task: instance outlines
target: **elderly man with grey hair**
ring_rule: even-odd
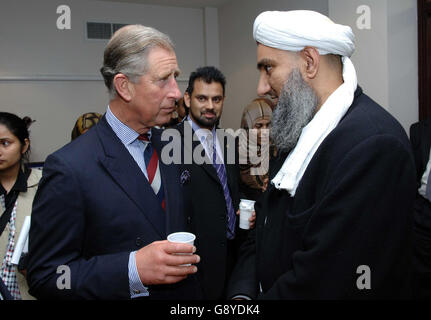
[[[278,100],[273,116],[271,134],[280,155],[270,166],[270,182],[266,192],[255,207],[257,218],[255,233],[242,248],[239,261],[233,274],[229,290],[229,297],[276,299],[339,299],[400,298],[408,297],[411,247],[412,211],[415,194],[415,167],[408,139],[402,127],[388,112],[367,96],[357,84],[356,72],[350,57],[354,51],[354,36],[350,27],[337,24],[322,14],[311,11],[291,11],[287,12],[264,12],[257,17],[254,23],[253,35],[257,43],[257,64],[260,75],[257,91],[259,95],[269,95]]]
[[[123,28],[115,33],[105,49],[104,62],[101,71],[110,94],[110,103],[104,116],[93,129],[52,154],[46,160],[42,180],[34,203],[29,240],[28,278],[31,294],[40,299],[127,299],[145,297],[152,299],[199,299],[201,290],[194,275],[197,270],[196,264],[201,259],[194,253],[196,248],[190,244],[172,243],[165,240],[169,233],[183,231],[186,227],[179,173],[175,166],[166,166],[158,159],[164,144],[161,140],[161,131],[155,127],[168,122],[175,107],[175,101],[182,96],[176,81],[179,69],[171,40],[164,34],[152,28],[139,25],[131,25]]]

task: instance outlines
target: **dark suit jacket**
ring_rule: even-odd
[[[293,198],[285,191],[276,190],[271,183],[256,207],[257,225],[255,237],[249,237],[242,248],[237,268],[232,276],[230,295],[241,294],[268,299],[336,299],[359,298],[396,298],[408,294],[411,246],[412,212],[415,190],[415,170],[413,157],[408,139],[403,129],[392,116],[357,88],[354,101],[347,114],[321,144],[314,155],[305,172]],[[276,174],[286,158],[285,154],[279,157],[270,170],[271,178]],[[358,289],[357,282],[363,284],[368,274],[372,290]],[[360,266],[369,266],[370,274],[360,271]],[[259,282],[264,292],[258,294]]]
[[[420,181],[423,174],[426,168],[429,159],[429,155],[431,147],[431,118],[427,118],[426,120],[412,124],[410,128],[410,139],[412,146],[416,166],[418,189],[420,186]]]
[[[85,299],[130,299],[128,271],[129,253],[158,240],[164,240],[170,232],[184,231],[186,224],[179,173],[176,167],[164,165],[160,160],[162,181],[165,189],[166,214],[162,209],[160,204],[150,185],[137,164],[103,117],[96,127],[51,155],[46,160],[40,185],[34,201],[29,241],[29,259],[28,278],[31,294],[38,298]],[[193,276],[177,284],[154,286],[149,288],[150,298],[159,299],[179,299],[196,298],[196,280]],[[57,274],[57,268],[62,265],[66,265],[70,268],[71,289],[58,290],[57,281],[62,274]],[[162,146],[159,130],[152,128],[152,144],[160,154]]]
[[[417,192],[416,197],[414,215],[414,278],[413,289],[415,298],[431,298],[431,203]],[[412,146],[415,159],[417,176],[417,188],[421,187],[421,179],[426,169],[427,164],[429,160],[429,154],[431,146],[431,117],[425,120],[414,124],[410,128],[410,139]]]
[[[197,254],[201,256],[201,261],[198,265],[198,274],[203,290],[205,299],[220,299],[224,297],[226,280],[229,276],[235,259],[237,246],[244,233],[239,230],[237,217],[235,242],[227,241],[227,212],[223,189],[215,169],[208,159],[206,163],[199,165],[193,161],[185,162],[183,154],[183,160],[180,171],[190,173],[190,179],[184,183],[184,187],[189,227],[192,232],[196,234],[196,240]],[[224,159],[229,189],[235,212],[239,209],[239,170],[237,164],[238,159],[234,157],[228,161],[228,152],[235,152],[235,141],[233,137],[224,144]],[[191,126],[185,121],[177,125],[181,138],[182,145],[181,149],[191,161],[193,153],[199,145],[204,155],[203,147],[196,136],[192,143]],[[183,135],[187,127],[189,135]]]

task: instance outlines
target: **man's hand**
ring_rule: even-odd
[[[200,257],[196,254],[190,255],[176,255],[173,253],[193,253],[197,250],[193,245],[178,243],[173,243],[166,240],[154,242],[142,248],[136,252],[136,265],[142,284],[146,285],[169,284],[178,282],[186,278],[189,274],[193,274],[197,272],[197,267],[192,265],[190,266],[182,266],[180,265],[197,263],[200,261]]]
[[[249,219],[250,225],[250,229],[253,229],[255,226],[256,214],[254,210],[253,211],[251,217]],[[239,217],[240,213],[240,209],[238,209],[236,213]]]

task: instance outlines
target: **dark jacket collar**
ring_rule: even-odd
[[[8,194],[10,194],[14,192],[14,191],[21,192],[26,192],[27,190],[27,179],[29,174],[31,170],[29,168],[25,168],[25,171],[21,169],[19,170],[17,179],[14,185],[11,189]],[[6,194],[6,191],[2,185],[0,183],[0,195]]]

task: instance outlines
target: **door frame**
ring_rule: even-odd
[[[419,83],[418,81],[419,89],[419,121],[423,120],[431,116],[431,0],[417,0],[418,14],[418,63]]]

